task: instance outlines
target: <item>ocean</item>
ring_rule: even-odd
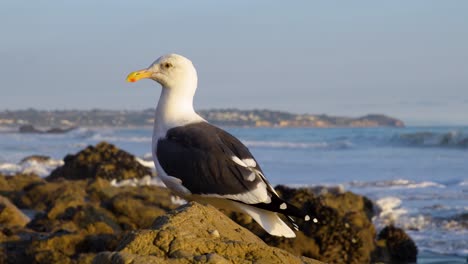
[[[272,184],[283,184],[294,187],[313,186],[335,186],[367,196],[376,203],[378,211],[374,221],[378,229],[389,223],[404,228],[415,241],[419,250],[418,263],[466,263],[468,254],[468,127],[409,127],[399,128],[224,128],[244,142],[255,156]],[[107,141],[143,159],[150,159],[151,138],[152,128],[80,128],[65,134],[21,134],[5,130],[0,131],[0,172],[13,173],[17,171],[33,171],[44,176],[61,163],[66,154],[75,153],[88,145],[103,141]],[[52,157],[54,161],[44,164],[38,164],[34,162],[20,162],[24,157],[38,154]]]

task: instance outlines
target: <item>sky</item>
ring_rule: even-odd
[[[192,60],[198,71],[199,83],[194,103],[196,109],[224,108],[284,110],[289,112],[355,116],[371,113],[382,113],[397,117],[410,124],[468,124],[468,1],[291,1],[183,1],[55,0],[41,1],[1,0],[0,5],[0,110],[34,108],[51,110],[58,109],[90,109],[94,108],[135,110],[155,107],[161,90],[158,84],[146,79],[134,84],[124,82],[128,73],[148,66],[160,56],[169,53],[178,53]]]

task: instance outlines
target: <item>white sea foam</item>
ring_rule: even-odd
[[[111,185],[115,187],[122,187],[129,186],[133,187],[146,186],[157,186],[166,188],[165,184],[162,181],[159,177],[153,177],[149,175],[144,176],[144,177],[139,179],[135,178],[118,181],[114,178],[110,183]],[[182,205],[187,203],[187,201],[177,196],[171,195],[170,198],[172,203],[176,205]]]
[[[181,197],[172,195],[171,198],[171,202],[174,204],[179,205],[183,205],[187,203],[187,201],[182,198]]]
[[[413,146],[426,147],[443,147],[468,148],[468,135],[466,132],[459,130],[453,130],[455,131],[441,132],[435,132],[431,131],[399,134],[398,139],[402,143]]]
[[[442,184],[430,181],[427,181],[417,182],[404,179],[395,179],[397,180],[381,181],[377,181],[365,182],[355,181],[350,183],[349,185],[353,187],[365,188],[369,187],[382,188],[410,188],[408,189],[417,188],[427,188],[432,187],[441,188],[445,188],[446,186]]]
[[[148,160],[136,157],[135,160],[140,163],[140,164],[144,166],[152,169],[155,170],[155,166],[153,161],[152,160]]]
[[[114,143],[115,142],[127,142],[140,143],[144,143],[151,142],[153,138],[149,137],[141,137],[137,136],[127,137],[116,136],[104,135],[97,133],[92,136],[91,139],[97,141],[106,141]]]
[[[253,147],[276,148],[288,148],[311,149],[344,149],[352,147],[353,145],[350,141],[330,142],[299,142],[277,141],[250,141],[246,140],[248,141],[243,141],[244,144],[249,147]]]
[[[42,177],[46,177],[56,168],[64,164],[63,160],[48,159],[43,161],[33,160],[28,160],[21,162],[17,164],[11,163],[4,163],[0,164],[0,172],[7,175],[11,175],[19,173],[24,173],[26,174],[31,173],[36,174]]]
[[[147,160],[152,160],[152,153],[150,152],[145,153],[142,157],[142,159]]]
[[[133,186],[131,187],[146,186],[156,186],[165,187],[164,183],[163,183],[159,177],[153,177],[149,175],[147,175],[142,178],[134,178],[118,181],[114,179],[110,182],[112,186],[116,187]]]
[[[286,186],[293,188],[307,188],[311,190],[315,193],[319,195],[324,195],[328,193],[343,193],[347,190],[343,184],[334,184],[330,183],[330,184],[325,183],[320,185],[300,184],[286,184]]]
[[[465,180],[461,182],[457,185],[462,186],[468,186],[468,180]]]
[[[391,197],[386,197],[376,200],[376,204],[378,207],[378,211],[377,218],[374,220],[380,225],[386,225],[395,224],[401,215],[407,214],[407,210],[399,207],[402,202],[400,198],[389,196]]]

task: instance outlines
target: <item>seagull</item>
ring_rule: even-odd
[[[209,123],[194,111],[193,99],[197,86],[198,77],[196,69],[190,60],[180,55],[174,54],[168,54],[159,58],[147,68],[130,73],[127,78],[127,82],[135,82],[142,79],[151,79],[157,82],[163,87],[156,110],[152,141],[152,150],[153,160],[158,174],[167,187],[177,195],[187,200],[191,200],[248,214],[270,235],[291,238],[296,236],[293,230],[280,218],[278,214],[284,214],[295,230],[299,230],[292,216],[308,221],[312,218],[299,209],[280,198],[278,194],[266,178],[260,166],[247,147],[237,138],[225,131]],[[312,222],[318,222],[315,217]]]

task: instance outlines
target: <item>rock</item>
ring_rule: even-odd
[[[309,213],[313,217],[319,218],[317,224],[312,221],[306,222],[300,219],[296,220],[300,230],[295,239],[280,238],[269,235],[247,216],[236,213],[227,212],[235,221],[252,231],[270,245],[284,249],[296,255],[302,255],[330,263],[369,263],[371,259],[371,254],[375,247],[375,229],[371,222],[372,210],[372,204],[367,198],[348,192],[334,191],[326,192],[322,189],[312,188],[304,188],[294,189],[283,186],[277,186],[276,190],[286,201]]]
[[[13,204],[6,198],[2,196],[0,196],[0,226],[6,226],[8,227],[17,226],[23,227],[31,220],[23,213]]]
[[[170,201],[171,194],[169,190],[165,188],[154,186],[146,186],[137,188],[133,187],[122,187],[119,193],[103,203],[103,206],[115,214],[118,221],[124,229],[128,230],[140,228],[146,228],[150,227],[156,217],[163,215],[168,211],[175,208],[175,205]]]
[[[0,175],[0,194],[10,198],[16,194],[22,192],[24,188],[25,188],[29,185],[42,182],[46,182],[41,178],[34,174],[18,174],[11,176]]]
[[[67,207],[71,206],[84,205],[85,201],[86,192],[85,190],[86,182],[84,181],[73,182],[73,181],[60,180],[55,182],[40,182],[27,186],[23,191],[23,195],[14,202],[20,207],[23,208],[33,209],[39,211],[48,211],[49,217],[53,218],[58,214],[64,211]]]
[[[378,250],[374,253],[374,262],[397,263],[416,263],[418,251],[417,247],[412,239],[406,234],[403,229],[392,226],[386,226],[379,234],[377,243],[379,246]]]
[[[25,252],[26,258],[29,258],[28,263],[90,263],[98,251],[114,250],[118,236],[112,234],[88,235],[83,232],[70,233],[63,231],[54,233],[44,238],[33,240],[26,248]]]
[[[117,221],[113,214],[103,208],[93,204],[88,204],[84,205],[74,206],[67,207],[64,211],[53,218],[49,216],[50,214],[45,213],[37,215],[28,225],[28,227],[34,230],[42,232],[56,232],[61,230],[65,230],[69,232],[77,232],[84,231],[88,234],[108,234],[117,233],[122,230],[120,225]]]
[[[62,178],[49,182],[39,178],[19,174],[19,178],[0,176],[0,190],[15,198],[15,203],[20,206],[37,212],[33,220],[24,227],[0,227],[0,242],[7,244],[0,258],[8,259],[9,263],[90,263],[98,251],[114,251],[124,230],[151,226],[155,218],[176,207],[171,201],[171,194],[167,189],[155,186],[135,187],[113,187],[108,180],[99,177],[94,179],[69,181]],[[9,212],[7,216],[12,217]]]
[[[315,260],[303,257],[297,257],[286,251],[266,245],[262,240],[247,230],[241,227],[211,206],[206,206],[191,202],[168,214],[156,219],[151,229],[133,231],[126,235],[119,243],[115,252],[102,252],[96,256],[93,263],[166,263],[291,263],[321,263]],[[218,235],[213,235],[216,229]]]
[[[91,179],[99,177],[110,180],[114,179],[119,180],[134,178],[141,178],[147,175],[152,175],[151,170],[136,161],[134,156],[124,151],[119,149],[113,145],[105,142],[101,142],[95,146],[90,146],[74,155],[67,155],[64,160],[65,164],[62,166],[55,169],[47,179],[50,181],[56,180],[59,178],[65,178],[69,180]]]

